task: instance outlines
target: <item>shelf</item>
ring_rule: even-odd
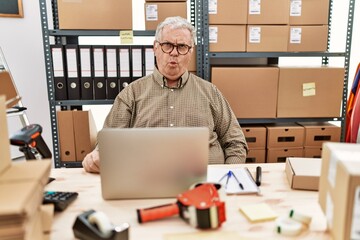
[[[123,30],[48,30],[50,36],[71,36],[75,37],[88,36],[119,36],[119,32]],[[148,37],[146,36],[152,37],[155,35],[155,31],[138,30],[134,30],[136,31],[133,31],[133,36],[143,36]]]
[[[113,104],[114,100],[113,99],[103,100],[100,99],[96,100],[57,100],[53,102],[54,105],[61,106],[66,106],[83,105],[104,105]]]
[[[328,117],[326,118],[266,118],[246,119],[238,119],[239,124],[260,124],[279,123],[298,122],[318,122],[337,121],[342,121],[345,119],[341,117],[336,117],[330,118],[332,117]]]
[[[60,167],[69,168],[82,168],[82,162],[80,161],[66,162],[62,161],[60,165]]]
[[[345,53],[343,52],[209,52],[209,57],[212,58],[256,58],[287,57],[345,57]]]

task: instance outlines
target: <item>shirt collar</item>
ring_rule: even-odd
[[[166,87],[167,89],[166,81],[166,77],[161,74],[157,68],[154,68],[154,73],[153,71],[154,79],[162,88]],[[190,75],[188,71],[185,71],[183,75],[180,78],[178,84],[178,86],[174,88],[180,88],[184,87],[188,80],[189,76]]]

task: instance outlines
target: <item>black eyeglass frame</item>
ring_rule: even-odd
[[[161,50],[165,53],[170,54],[174,49],[176,46],[176,49],[179,55],[184,55],[188,54],[188,53],[191,49],[193,47],[186,44],[174,44],[170,42],[160,42],[156,40],[156,41],[160,46]],[[188,47],[188,49],[186,53],[180,53],[179,50],[178,46],[184,46]],[[163,48],[164,43],[165,44],[168,44],[172,46],[171,50],[169,51],[165,51]]]

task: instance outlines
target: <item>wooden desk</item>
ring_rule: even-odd
[[[51,235],[51,239],[74,239],[72,227],[77,215],[87,210],[92,209],[105,212],[109,217],[111,221],[114,225],[119,225],[125,222],[130,223],[130,240],[154,239],[159,240],[164,238],[164,234],[187,233],[201,231],[194,228],[189,225],[179,217],[174,217],[141,224],[137,223],[136,209],[151,207],[163,204],[174,203],[175,199],[118,200],[119,201],[104,201],[101,196],[100,175],[87,173],[82,169],[78,168],[76,169],[53,169],[51,175],[57,179],[46,186],[46,190],[69,191],[77,191],[79,194],[78,198],[63,212],[55,214]],[[298,237],[302,239],[330,239],[330,236],[326,230],[326,219],[320,208],[318,201],[318,192],[308,191],[291,190],[285,175],[285,165],[282,163],[275,163],[271,164],[248,164],[246,165],[253,174],[257,165],[261,165],[263,170],[261,190],[262,195],[225,196],[221,199],[226,202],[226,212],[227,220],[223,224],[221,228],[211,232],[218,233],[218,231],[231,232],[235,231],[245,238],[249,239],[290,239],[281,236],[274,232],[274,222],[251,223],[239,212],[239,208],[244,205],[259,203],[267,203],[276,212],[280,215],[287,215],[291,209],[293,209],[313,217],[308,231],[305,231]],[[213,167],[223,167],[228,168],[230,165],[217,165]]]

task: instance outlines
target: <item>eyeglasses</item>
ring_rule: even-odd
[[[177,52],[181,55],[185,55],[189,52],[192,47],[186,44],[174,44],[169,42],[165,42],[161,43],[162,42],[157,41],[161,47],[162,51],[165,53],[170,54],[176,46]]]

